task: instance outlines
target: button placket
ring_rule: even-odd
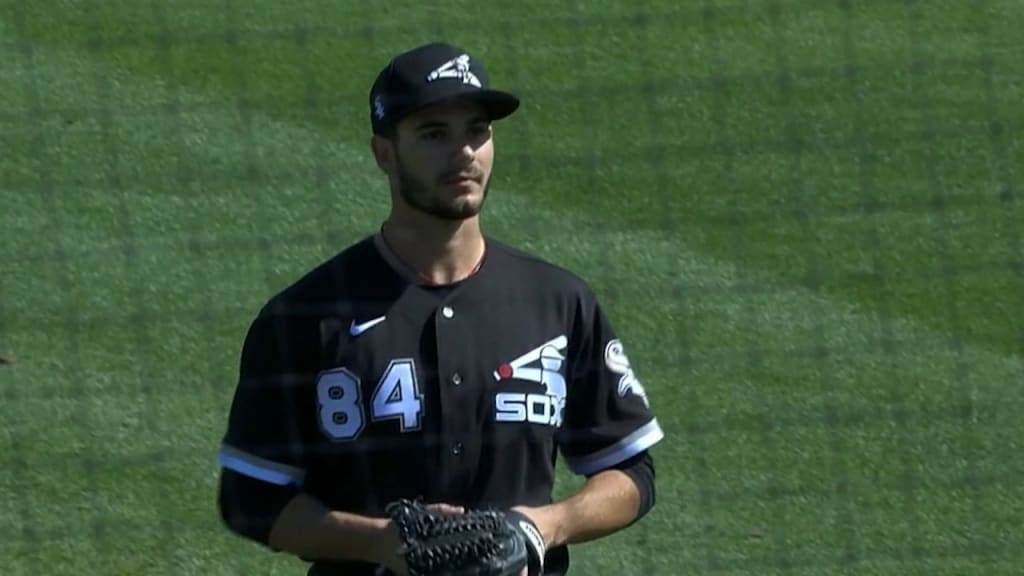
[[[436,318],[438,366],[439,372],[449,383],[449,394],[442,392],[442,397],[446,402],[446,408],[453,410],[463,402],[456,399],[456,395],[461,396],[462,392],[455,392],[456,388],[463,391],[466,378],[462,371],[461,360],[457,359],[461,347],[457,346],[446,351],[452,345],[465,335],[454,322],[456,316],[454,307],[450,304],[444,304],[437,312]],[[466,437],[465,423],[455,418],[444,418],[442,425],[443,434],[448,438],[444,451],[451,462],[453,473],[464,474],[463,466],[470,465],[464,460],[470,455],[464,440],[458,440]]]

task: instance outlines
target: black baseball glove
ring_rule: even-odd
[[[469,510],[461,514],[451,514],[429,509],[421,502],[404,499],[388,504],[386,511],[396,526],[403,544],[402,552],[408,566],[409,576],[517,576],[527,567],[531,576],[539,576],[542,572],[544,553],[544,542],[537,528],[526,516],[512,510],[481,509]]]

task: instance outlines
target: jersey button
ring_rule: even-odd
[[[444,306],[442,310],[442,315],[446,318],[450,319],[453,318],[454,314],[454,310],[449,306]]]
[[[457,372],[455,372],[451,377],[451,381],[454,385],[458,386],[462,383],[462,379],[461,375]]]
[[[458,456],[463,452],[464,446],[462,442],[457,442],[452,445],[451,452],[452,454]]]

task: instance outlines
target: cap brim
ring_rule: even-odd
[[[516,111],[520,104],[519,98],[513,94],[499,90],[489,89],[471,89],[452,93],[434,95],[425,99],[401,115],[407,116],[421,111],[432,106],[458,100],[464,100],[477,102],[485,109],[490,120],[498,120],[508,117]]]
[[[520,100],[514,95],[506,92],[495,90],[488,89],[478,91],[474,93],[465,95],[483,104],[488,113],[490,120],[497,120],[505,118],[514,113],[518,108],[520,104]]]

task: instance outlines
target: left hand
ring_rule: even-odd
[[[506,516],[484,510],[471,513],[463,508],[446,503],[427,504],[416,500],[401,499],[388,504],[386,511],[390,537],[388,548],[402,552],[390,555],[381,555],[378,564],[396,574],[432,573],[441,566],[455,574],[473,574],[506,573],[519,558],[509,553],[519,550],[513,546],[513,538],[524,538],[528,560],[527,569],[518,572],[517,576],[530,576],[531,572],[538,573],[542,563],[542,545],[543,535],[538,527],[526,525],[533,522],[533,517],[522,512],[510,513]],[[469,543],[506,545],[506,553],[483,557],[477,555],[478,547]]]

